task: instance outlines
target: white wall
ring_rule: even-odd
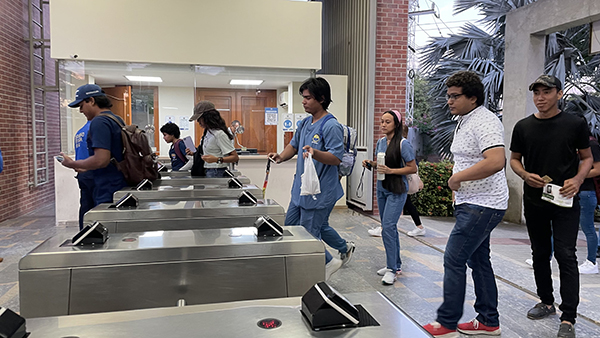
[[[166,116],[175,116],[174,122],[181,128],[180,122],[180,118],[186,118],[186,122],[193,115],[194,101],[194,93],[195,89],[192,87],[158,87],[158,94],[159,116],[159,125],[156,132],[160,134],[160,153],[159,157],[168,157],[170,145],[165,142],[159,130],[165,123]],[[190,135],[194,141],[194,125],[195,121],[189,122],[189,130],[181,130],[181,139]]]
[[[51,0],[50,5],[51,38],[52,42],[51,56],[55,59],[69,59],[76,55],[79,60],[171,63],[280,68],[321,69],[321,3],[274,0],[220,0],[216,1],[162,0],[107,0],[97,1],[65,0]],[[105,47],[98,47],[99,40]]]

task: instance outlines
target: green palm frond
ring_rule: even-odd
[[[435,126],[432,141],[433,146],[440,156],[451,159],[450,146],[452,142],[455,123],[448,109],[445,97],[446,89],[444,83],[449,76],[460,70],[472,70],[479,74],[484,85],[486,107],[500,116],[502,110],[504,69],[505,35],[505,23],[506,15],[509,11],[532,3],[537,0],[454,0],[454,13],[461,13],[470,9],[475,9],[484,17],[478,21],[479,26],[469,23],[460,28],[459,32],[448,37],[437,37],[430,40],[429,44],[421,50],[420,64],[422,72],[429,84],[430,109],[432,121]],[[547,39],[545,72],[558,77],[565,84],[565,88],[579,88],[583,94],[577,99],[571,97],[565,101],[565,108],[589,115],[588,121],[600,130],[600,106],[600,98],[586,93],[586,88],[597,86],[600,81],[600,55],[590,56],[585,48],[590,39],[589,24],[571,28],[559,33],[550,34]],[[592,86],[584,86],[585,82]]]

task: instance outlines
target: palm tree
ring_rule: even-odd
[[[442,158],[451,158],[450,146],[452,142],[455,122],[449,112],[445,98],[446,88],[444,84],[445,80],[456,71],[468,69],[476,72],[481,76],[485,91],[485,106],[500,117],[502,112],[505,40],[505,24],[506,14],[511,10],[535,2],[535,0],[455,0],[455,13],[460,13],[472,8],[477,9],[483,17],[476,25],[468,23],[462,27],[459,32],[448,37],[439,37],[431,39],[428,45],[423,48],[420,60],[421,71],[429,81],[430,89],[432,121],[436,127],[436,132],[432,139],[432,145]],[[583,47],[590,39],[589,25],[569,29],[563,32],[551,34],[547,37],[545,73],[556,75],[564,83],[566,92],[572,87],[579,88],[582,93],[587,93],[587,89],[595,87],[600,79],[598,68],[600,64],[600,55],[589,57]],[[583,105],[572,105],[572,109],[585,106],[588,115],[597,106],[593,104]],[[592,95],[586,94],[581,99],[587,103]],[[600,120],[596,121],[599,129]],[[585,86],[585,81],[591,85]],[[597,108],[592,115],[598,112]]]

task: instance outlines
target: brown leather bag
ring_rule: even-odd
[[[121,121],[111,114],[101,113],[101,115],[108,117],[115,121],[121,128],[123,148],[123,160],[118,163],[114,157],[111,161],[124,176],[127,183],[132,186],[135,186],[145,179],[153,181],[160,177],[157,164],[157,157],[150,147],[146,134],[135,125],[129,125],[125,126]]]

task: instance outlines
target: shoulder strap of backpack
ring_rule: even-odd
[[[187,162],[187,158],[183,156],[179,147],[179,145],[182,140],[180,139],[178,139],[173,145],[175,152],[177,156],[181,161],[185,163]]]
[[[318,134],[319,134],[322,139],[323,137],[323,128],[325,123],[329,120],[333,118],[334,120],[335,118],[336,117],[332,114],[329,113],[323,117],[321,123],[319,127],[319,131]]]
[[[108,117],[114,121],[118,124],[120,128],[124,128],[125,127],[124,123],[121,122],[121,120],[112,114],[106,113],[100,113],[101,117],[102,116]]]

